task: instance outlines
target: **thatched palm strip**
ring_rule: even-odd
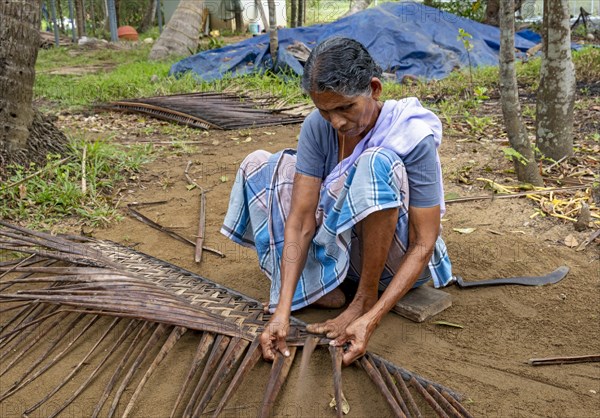
[[[179,393],[171,413],[170,418],[175,418],[177,410],[193,378],[204,359],[211,349],[215,340],[215,335],[211,333],[205,332],[202,336],[199,343],[187,376]]]
[[[202,397],[196,406],[192,415],[194,417],[200,416],[203,412],[215,393],[225,381],[239,360],[244,354],[250,342],[238,338],[230,343],[227,351],[224,355],[222,360],[205,390]]]
[[[153,373],[184,333],[188,330],[182,327],[175,327],[163,345],[160,351],[154,359],[151,365],[149,366],[141,380],[138,384],[123,413],[122,418],[127,418],[131,412],[144,386]]]
[[[93,417],[97,417],[104,404],[108,398],[112,390],[117,383],[129,359],[139,347],[140,343],[148,332],[153,328],[155,329],[161,326],[153,323],[145,322],[137,332],[132,340],[129,344],[127,350],[120,360],[97,403],[93,413]]]
[[[82,359],[78,363],[69,374],[62,380],[60,384],[39,401],[24,412],[23,415],[28,415],[36,410],[49,399],[53,396],[76,375],[94,352],[96,349],[104,340],[121,320],[121,318],[115,318],[94,345]],[[134,322],[131,320],[130,324]],[[129,329],[129,324],[127,328]]]
[[[241,384],[246,375],[251,371],[261,357],[261,352],[259,348],[259,340],[257,336],[248,349],[244,358],[236,373],[232,379],[229,385],[212,415],[215,418],[220,415],[233,394]]]
[[[203,392],[203,387],[216,370],[222,357],[231,341],[231,338],[223,335],[218,335],[214,343],[213,348],[192,395],[184,411],[183,416],[184,418],[188,418],[192,416],[196,404]]]

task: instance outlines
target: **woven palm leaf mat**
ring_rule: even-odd
[[[166,262],[112,242],[72,236],[55,236],[22,228],[0,221],[0,409],[24,416],[58,416],[69,411],[80,411],[79,416],[136,416],[140,403],[152,395],[151,376],[166,362],[179,351],[177,344],[183,335],[194,341],[197,348],[192,360],[179,380],[180,389],[173,398],[165,401],[171,417],[219,416],[225,410],[227,403],[243,384],[260,385],[265,388],[257,416],[277,415],[276,399],[294,362],[300,364],[301,373],[315,349],[329,349],[332,361],[333,384],[331,390],[338,404],[342,406],[341,348],[328,347],[328,339],[307,334],[303,322],[292,317],[288,341],[291,353],[287,359],[280,355],[273,362],[268,380],[260,383],[251,371],[261,358],[258,338],[269,318],[258,301]],[[369,377],[394,416],[470,416],[461,403],[461,396],[440,384],[428,380],[368,352],[356,363]],[[36,386],[24,400],[19,393],[30,385]],[[331,415],[342,416],[342,408],[331,409]],[[48,380],[49,370],[62,376]]]
[[[253,97],[243,94],[205,92],[197,93],[183,94],[126,100],[97,105],[95,109],[104,110],[110,110],[145,114],[158,118],[175,122],[192,127],[202,129],[222,129],[227,130],[299,123],[303,121],[306,106],[285,106],[285,102],[273,97],[267,98]]]

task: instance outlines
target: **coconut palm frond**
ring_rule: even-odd
[[[196,353],[190,356],[175,399],[167,407],[171,417],[197,417],[208,413],[219,416],[258,363],[261,356],[258,338],[270,318],[258,301],[166,262],[112,242],[72,236],[56,236],[15,226],[0,220],[0,378],[0,403],[20,394],[33,383],[47,388],[42,393],[29,391],[23,415],[35,413],[53,417],[86,400],[85,414],[94,417],[135,416],[161,369],[180,354],[182,340],[196,341]],[[470,416],[460,403],[461,397],[451,390],[391,363],[369,352],[359,362],[396,416],[419,416],[423,413],[435,412],[449,416]],[[276,408],[276,401],[293,366],[297,349],[302,347],[301,376],[313,351],[326,345],[330,340],[308,334],[304,323],[292,317],[288,341],[290,357],[278,355],[272,365],[258,416],[269,416]],[[342,403],[341,348],[330,347],[333,370],[333,388],[337,405]],[[433,411],[420,411],[416,398],[424,400]],[[337,416],[341,416],[342,407],[338,407]]]

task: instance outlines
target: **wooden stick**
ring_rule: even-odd
[[[215,335],[208,332],[204,332],[199,343],[187,376],[179,393],[171,413],[170,418],[174,418],[178,407],[182,400],[192,379],[199,367],[211,348],[215,339]]]
[[[152,363],[146,371],[140,382],[138,384],[123,413],[122,418],[127,418],[134,406],[143,388],[148,380],[162,361],[167,355],[180,338],[187,330],[185,327],[175,327],[163,345],[160,351],[154,359]]]
[[[182,242],[195,247],[196,243],[167,228],[166,228],[146,217],[142,214],[134,209],[128,206],[128,211],[134,218],[147,225],[153,228],[165,233],[175,239]],[[204,246],[202,249],[224,258],[225,256],[223,253],[213,248]]]
[[[87,144],[84,144],[82,155],[81,170],[82,168],[81,187],[83,196],[87,193],[87,188],[86,171],[87,149]]]
[[[214,418],[218,417],[225,408],[226,404],[242,382],[244,378],[253,368],[259,360],[261,356],[261,352],[259,342],[259,337],[257,336],[252,342],[242,362],[214,411],[212,417]]]
[[[202,253],[205,231],[205,206],[206,202],[204,189],[197,184],[189,175],[189,169],[192,165],[192,161],[188,161],[187,165],[184,171],[185,176],[188,184],[192,185],[196,187],[200,190],[200,206],[199,221],[198,232],[196,237],[195,248],[196,246],[195,255],[195,262],[200,264],[202,257]]]
[[[598,229],[595,231],[582,242],[576,250],[577,252],[582,251],[592,242],[599,237],[600,237],[600,229]]]
[[[579,363],[596,362],[600,362],[600,355],[587,355],[583,356],[574,356],[560,357],[538,358],[533,358],[528,360],[528,364],[535,366],[549,365],[572,364]]]
[[[342,382],[342,363],[343,351],[342,347],[329,346],[329,350],[332,358],[333,374],[334,393],[336,404],[336,416],[339,418],[343,418],[343,405]],[[303,358],[304,361],[304,355]]]
[[[396,417],[405,418],[405,415],[396,400],[391,393],[387,387],[381,375],[376,368],[372,362],[373,360],[369,361],[369,354],[367,354],[359,359],[359,363],[378,389],[392,410]]]
[[[261,407],[258,414],[258,417],[263,418],[268,418],[274,405],[276,399],[284,382],[285,382],[295,356],[297,348],[293,346],[288,347],[290,355],[286,357],[278,351],[271,369],[270,377],[266,387]]]

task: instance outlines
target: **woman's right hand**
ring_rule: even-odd
[[[289,314],[280,314],[276,311],[269,321],[260,337],[260,341],[263,358],[269,361],[273,361],[278,351],[288,358],[290,354],[286,344],[286,339],[289,327]]]

